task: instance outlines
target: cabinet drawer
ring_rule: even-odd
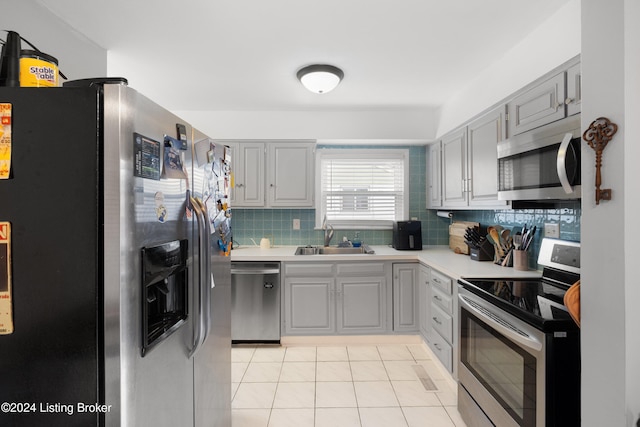
[[[453,298],[450,296],[445,294],[438,288],[433,287],[432,291],[431,298],[432,303],[436,304],[443,308],[445,312],[451,315],[453,312]]]
[[[430,344],[430,348],[450,373],[453,371],[452,348],[439,334],[436,333],[432,335],[432,339]]]
[[[434,287],[438,287],[448,295],[452,295],[452,279],[445,275],[437,271],[432,269],[431,272],[431,282]]]
[[[436,304],[432,303],[431,308],[431,322],[433,329],[441,335],[447,342],[452,343],[453,333],[453,317],[446,313]]]
[[[376,276],[380,277],[384,276],[385,272],[385,267],[384,263],[360,263],[337,263],[337,274],[339,277],[344,276],[366,276],[371,277]]]
[[[334,268],[334,264],[330,263],[321,263],[311,262],[309,263],[286,263],[284,269],[285,276],[307,277],[312,276],[333,276]]]

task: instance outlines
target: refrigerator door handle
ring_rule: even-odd
[[[195,198],[199,205],[204,225],[204,235],[202,252],[203,258],[201,257],[202,268],[201,269],[203,273],[201,276],[200,284],[204,298],[202,309],[204,332],[202,342],[205,342],[211,330],[211,296],[212,280],[211,257],[211,241],[210,243],[211,229],[207,207],[201,199]]]
[[[196,317],[193,322],[195,331],[194,335],[193,346],[189,353],[189,357],[193,357],[204,342],[204,321],[203,308],[204,298],[201,278],[197,283],[197,292],[193,292],[198,297]],[[202,260],[203,256],[203,249],[205,238],[205,226],[199,202],[194,198],[190,196],[190,206],[196,218],[198,225],[198,255],[200,262],[198,267],[199,271],[199,276],[202,277],[203,273],[203,264]]]

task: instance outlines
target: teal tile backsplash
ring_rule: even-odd
[[[315,222],[315,209],[239,209],[232,209],[232,222],[234,243],[237,247],[253,245],[252,238],[258,244],[262,237],[268,236],[274,245],[321,245],[323,241],[323,230],[314,230]],[[580,226],[581,208],[579,200],[564,202],[552,209],[522,209],[453,211],[453,221],[469,221],[478,222],[484,226],[499,224],[508,228],[525,225],[538,227],[530,252],[530,265],[535,266],[545,223],[560,223],[560,238],[567,240],[580,241]],[[410,154],[410,218],[416,218],[422,222],[423,245],[448,245],[449,237],[447,230],[451,220],[436,216],[436,210],[426,210],[426,148],[421,146],[409,146]],[[390,245],[392,240],[392,230],[336,230],[332,244],[339,242],[343,235],[352,240],[356,231],[360,232],[361,241],[373,245]],[[293,230],[293,219],[300,219],[300,230]]]

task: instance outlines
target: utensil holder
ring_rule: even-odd
[[[483,240],[478,248],[470,248],[470,259],[476,261],[494,261],[495,250],[494,245],[487,240]]]
[[[525,250],[513,250],[513,269],[521,271],[526,271],[529,269],[528,262],[528,252]]]

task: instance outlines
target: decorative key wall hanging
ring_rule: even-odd
[[[601,183],[601,177],[602,155],[604,149],[616,133],[618,128],[617,125],[611,122],[606,117],[600,117],[592,122],[587,130],[583,133],[583,138],[596,153],[596,177],[595,184],[596,188],[595,193],[596,205],[599,205],[600,200],[611,200],[612,189],[600,189]]]

